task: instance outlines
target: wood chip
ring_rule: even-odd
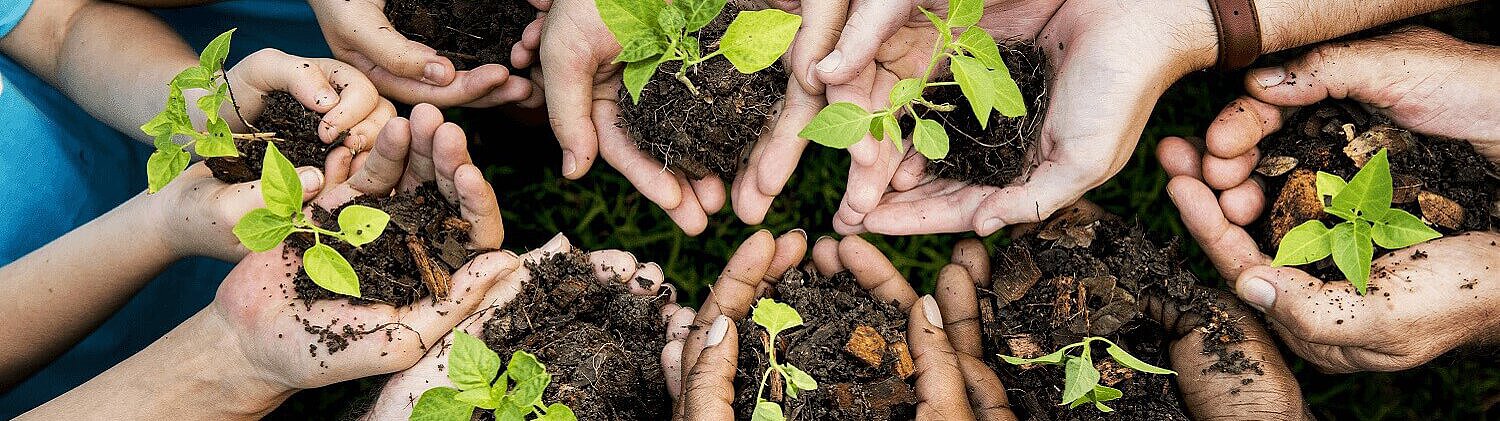
[[[1418,177],[1405,174],[1393,174],[1393,203],[1400,204],[1410,203],[1417,200],[1419,193],[1426,184]]]
[[[994,262],[993,279],[991,290],[996,294],[999,307],[1003,307],[1023,297],[1042,276],[1028,247],[1017,245],[1013,245],[999,251]]]
[[[1417,143],[1413,134],[1406,130],[1386,125],[1377,125],[1356,137],[1352,138],[1342,151],[1355,163],[1357,168],[1361,168],[1382,148],[1387,149],[1389,154],[1397,154],[1409,149]]]
[[[915,372],[914,362],[910,354],[907,344],[903,341],[897,341],[889,344],[888,352],[891,353],[894,359],[895,370],[897,375],[904,379],[908,378]]]
[[[420,237],[409,233],[406,238],[406,244],[420,273],[422,280],[436,300],[442,300],[448,297],[452,282],[450,273],[436,260],[430,256]]]
[[[1465,210],[1458,204],[1450,199],[1428,191],[1421,191],[1418,195],[1418,202],[1424,219],[1430,223],[1449,229],[1459,229],[1465,219]]]
[[[1270,220],[1271,224],[1270,228],[1272,237],[1278,241],[1289,231],[1305,221],[1319,219],[1323,213],[1324,204],[1317,193],[1316,184],[1316,173],[1306,169],[1298,169],[1292,172],[1279,196],[1273,205]]]
[[[1133,378],[1135,371],[1116,362],[1112,359],[1101,359],[1096,362],[1095,367],[1100,372],[1100,379],[1101,383],[1107,386],[1113,386],[1130,379]]]
[[[1294,169],[1300,163],[1296,158],[1288,156],[1271,156],[1262,159],[1258,164],[1255,171],[1263,176],[1274,177],[1283,175]]]
[[[1035,358],[1046,354],[1037,343],[1033,335],[1029,334],[1015,334],[1005,336],[1004,339],[1010,355],[1022,358]]]
[[[1063,275],[1047,281],[1055,286],[1057,292],[1053,305],[1053,325],[1059,325],[1063,323],[1073,316],[1075,303],[1079,297],[1071,293],[1078,289],[1081,293],[1081,288],[1072,277]]]
[[[887,345],[883,337],[873,327],[861,325],[855,328],[846,344],[845,351],[862,360],[871,367],[877,367],[881,365],[885,349]]]

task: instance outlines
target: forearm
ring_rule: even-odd
[[[1262,33],[1262,53],[1269,53],[1323,41],[1395,21],[1470,2],[1473,0],[1259,0],[1255,2]]]
[[[228,334],[229,327],[209,310],[203,310],[145,349],[88,382],[21,416],[20,420],[82,419],[257,420],[281,404],[294,390],[258,376],[232,336]]]
[[[0,345],[0,389],[5,389],[46,364],[83,338],[117,310],[146,283],[180,257],[166,246],[151,222],[154,218],[148,202],[151,198],[143,194],[0,269],[0,296],[11,298],[0,302],[0,328],[8,337]]]

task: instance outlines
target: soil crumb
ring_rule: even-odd
[[[469,70],[485,64],[499,64],[511,69],[511,53],[514,46],[520,39],[525,28],[536,19],[538,10],[525,0],[388,0],[385,11],[395,29],[408,38],[437,50],[438,54],[449,58],[457,70]],[[512,74],[527,74],[526,69],[513,69]]]
[[[930,162],[927,171],[939,177],[995,186],[1005,186],[1026,175],[1034,167],[1032,151],[1039,142],[1042,124],[1049,104],[1048,83],[1049,65],[1040,48],[1030,42],[1002,46],[1001,55],[1027,102],[1027,115],[1015,118],[1007,118],[997,112],[991,114],[987,129],[981,127],[958,86],[942,86],[929,89],[926,96],[934,104],[952,104],[958,107],[950,112],[939,112],[925,109],[921,111],[924,118],[936,120],[943,124],[950,139],[950,151],[946,158]],[[909,127],[903,131],[910,133]]]
[[[296,167],[310,166],[322,169],[329,153],[342,142],[342,136],[334,144],[325,144],[318,135],[322,115],[307,109],[289,93],[282,91],[275,91],[264,95],[265,110],[253,124],[261,132],[276,133],[278,150]],[[236,146],[242,156],[209,158],[204,161],[218,180],[232,184],[253,181],[260,178],[266,146],[265,141],[253,140],[236,140]]]
[[[824,278],[810,269],[788,271],[774,289],[775,299],[791,306],[802,315],[805,325],[782,333],[777,338],[778,360],[791,364],[810,374],[820,384],[817,390],[803,392],[793,399],[783,393],[784,383],[775,375],[767,386],[767,398],[781,404],[788,420],[905,420],[914,419],[916,398],[911,375],[911,359],[906,342],[907,315],[893,303],[880,302],[860,287],[848,271]],[[768,366],[765,349],[766,331],[748,317],[737,322],[740,339],[738,370],[734,383],[737,394],[734,405],[738,419],[751,419],[761,375]]]

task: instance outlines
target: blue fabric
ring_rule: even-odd
[[[97,121],[55,89],[7,57],[0,55],[0,149],[0,208],[0,265],[7,264],[120,204],[145,188],[144,164],[151,148]],[[211,301],[217,286],[232,265],[197,257],[179,262],[146,286],[104,324],[66,354],[12,390],[0,396],[0,419],[10,419],[67,391],[141,350]],[[230,64],[259,49],[274,46],[295,55],[328,57],[328,50],[309,7],[301,0],[244,0],[158,12],[181,33],[197,49],[226,29],[239,26],[229,60]],[[0,0],[0,38],[7,34],[23,16],[33,0]],[[100,239],[129,246],[131,239]]]

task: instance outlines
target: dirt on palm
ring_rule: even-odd
[[[457,70],[468,70],[486,64],[500,64],[510,69],[512,48],[520,39],[525,28],[536,19],[538,10],[525,0],[388,0],[385,11],[395,29],[408,38],[437,50],[438,54],[449,58]],[[525,69],[513,69],[513,74],[526,74]]]
[[[309,166],[321,168],[325,165],[328,154],[344,140],[342,136],[333,144],[325,144],[318,135],[322,115],[307,109],[289,93],[282,91],[275,91],[264,95],[265,111],[252,123],[259,132],[276,134],[278,150],[296,167]],[[231,184],[251,181],[260,179],[266,144],[263,140],[236,140],[236,146],[240,153],[240,157],[218,157],[205,159],[205,164],[210,168],[217,179]]]
[[[958,86],[942,86],[929,89],[925,95],[933,104],[952,104],[958,108],[945,112],[921,109],[922,117],[940,122],[945,128],[950,140],[950,151],[946,158],[929,162],[927,171],[939,177],[995,186],[1005,186],[1028,174],[1034,166],[1033,150],[1039,143],[1042,124],[1049,104],[1048,85],[1049,66],[1045,56],[1036,45],[1029,43],[1003,45],[1001,55],[1027,102],[1027,115],[1015,118],[1008,118],[998,113],[992,113],[987,128],[982,128]],[[909,126],[904,131],[910,133]]]

